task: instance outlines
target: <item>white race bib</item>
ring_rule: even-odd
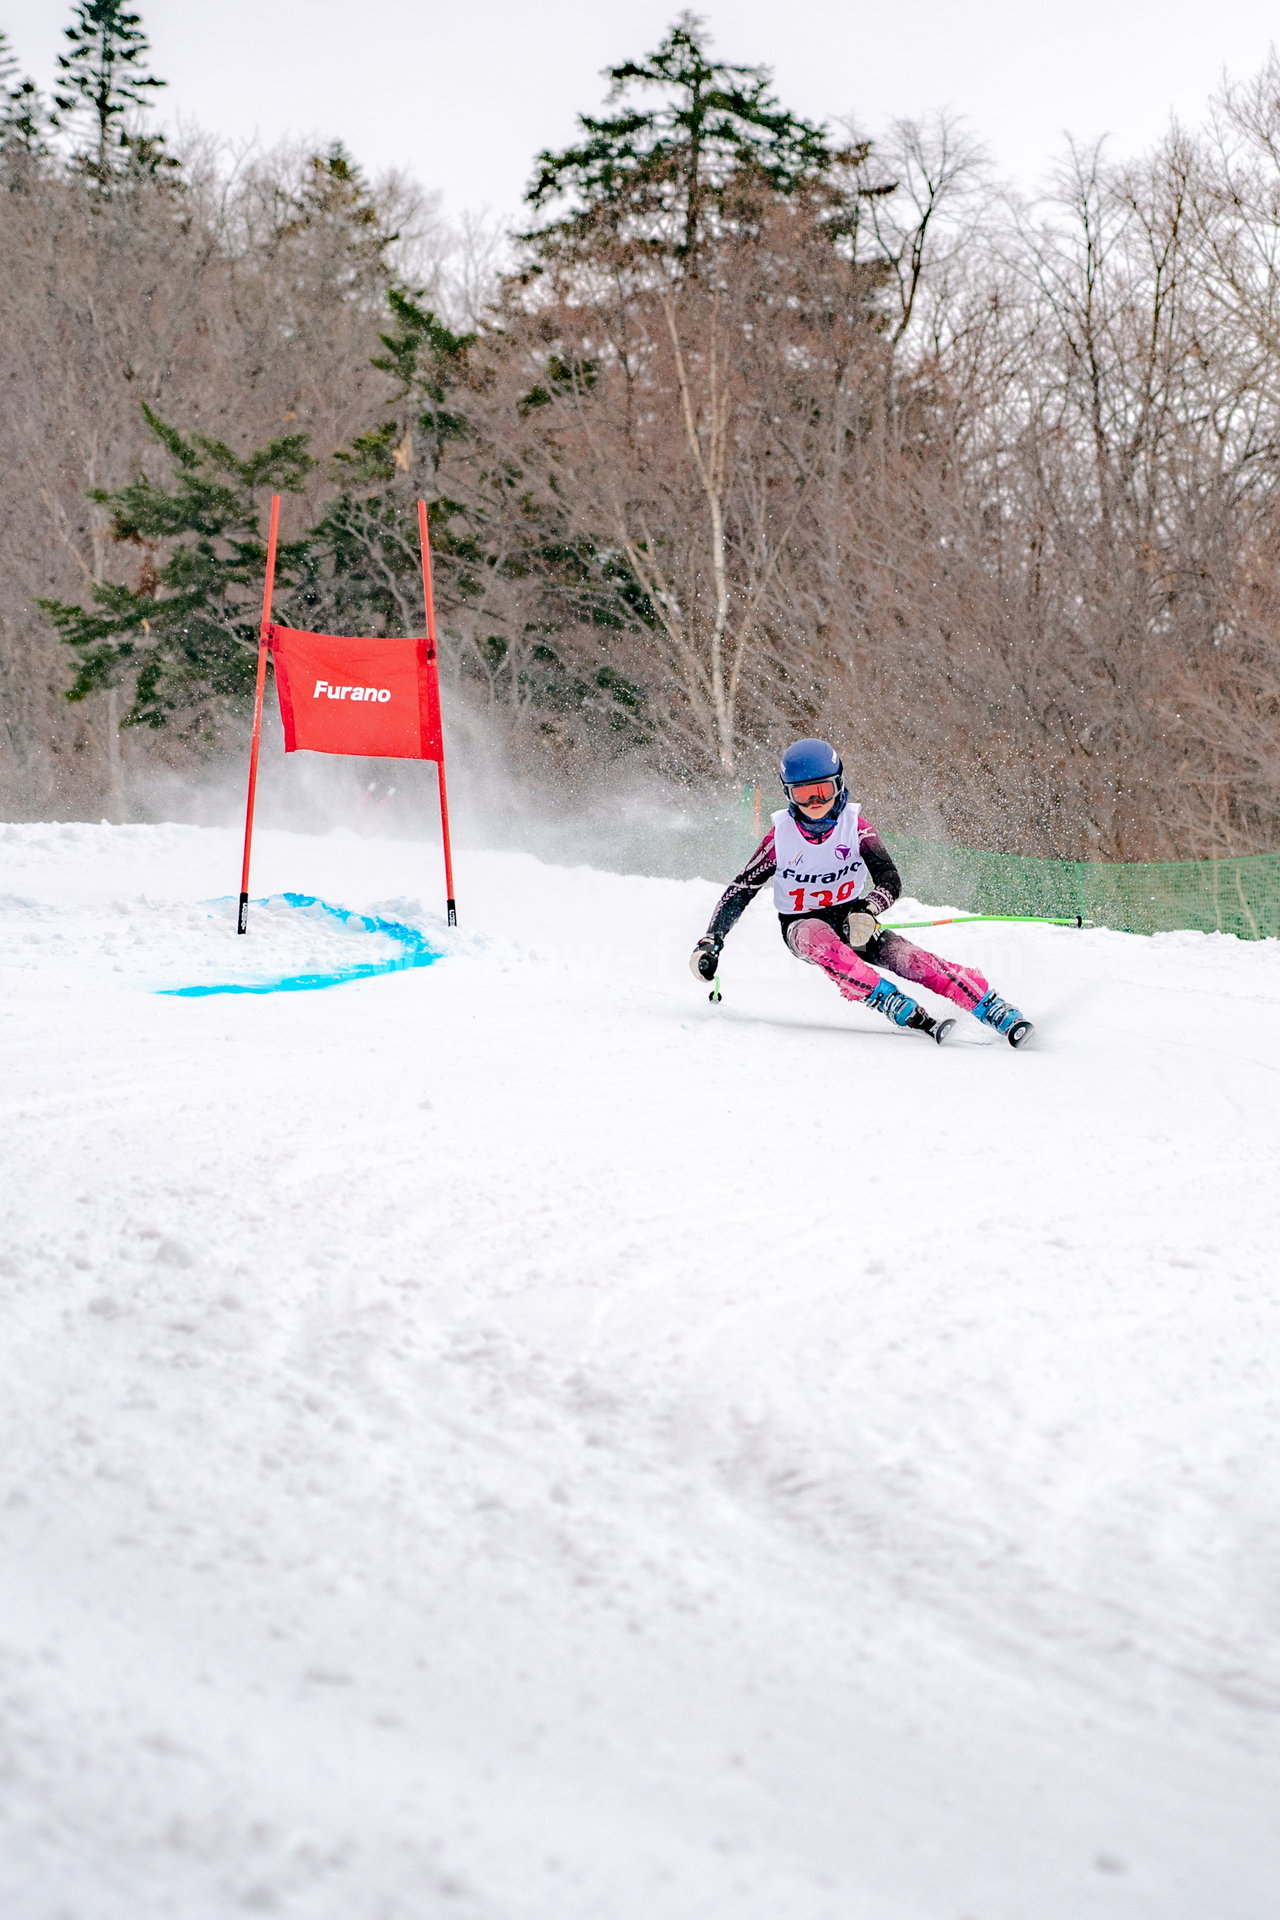
[[[807,840],[787,809],[772,815],[776,865],[773,887],[774,909],[783,915],[807,914],[851,903],[873,890],[870,873],[860,854],[858,831],[859,804],[848,800],[831,830],[820,843]]]

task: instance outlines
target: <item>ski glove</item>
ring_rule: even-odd
[[[851,909],[847,918],[847,928],[846,937],[849,945],[857,949],[864,949],[880,932],[878,920],[873,912],[865,903],[859,903]]]
[[[857,903],[860,910],[879,918],[894,904],[895,896],[887,887],[882,886],[876,888],[861,901]]]
[[[705,937],[696,944],[690,959],[691,970],[695,977],[707,982],[714,980],[717,970],[721,943],[711,937]]]

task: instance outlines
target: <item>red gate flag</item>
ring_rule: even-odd
[[[437,772],[448,925],[457,925],[445,770],[427,505],[420,499],[417,506],[426,632],[422,638],[361,638],[324,635],[278,626],[271,622],[280,515],[280,496],[274,495],[270,511],[250,757],[237,933],[247,933],[250,863],[268,652],[273,654],[286,750],[434,761]]]
[[[287,752],[307,750],[321,753],[440,761],[443,749],[435,650],[428,638],[353,638],[316,634],[273,625],[268,630]]]

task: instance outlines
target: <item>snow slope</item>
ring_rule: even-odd
[[[6,1920],[218,1920],[243,1911],[342,1920],[1271,1920],[1280,1883],[1280,1290],[1276,1270],[1280,953],[1274,943],[979,926],[940,930],[938,949],[975,962],[1042,1023],[1039,1047],[1016,1055],[969,1023],[943,1051],[853,1008],[784,953],[766,905],[754,907],[728,949],[718,1010],[685,971],[717,886],[546,867],[527,856],[470,853],[459,862],[460,929],[442,929],[435,858],[405,842],[263,834],[254,892],[297,892],[424,930],[444,960],[323,991],[171,999],[154,988],[320,971],[394,950],[323,915],[259,909],[242,941],[222,907],[238,871],[234,834],[192,827],[0,827],[5,1147],[0,1278],[0,1912]]]

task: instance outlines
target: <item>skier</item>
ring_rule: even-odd
[[[941,1044],[956,1023],[951,1019],[939,1021],[877,970],[881,967],[944,996],[1020,1047],[1034,1031],[1030,1021],[993,991],[979,972],[933,955],[891,930],[881,930],[878,920],[902,892],[899,872],[876,832],[847,794],[841,759],[829,742],[802,738],[783,753],[779,772],[789,805],[775,814],[763,841],[718,902],[705,936],[696,944],[690,963],[696,978],[713,981],[724,940],[756,893],[772,878],[774,902],[787,946],[798,958],[820,967],[847,999],[883,1013],[898,1026],[920,1030]]]

